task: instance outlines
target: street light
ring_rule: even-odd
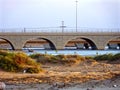
[[[77,31],[77,5],[78,1],[76,0],[76,33]]]

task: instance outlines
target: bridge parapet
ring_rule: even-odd
[[[40,36],[38,35],[43,36],[113,36],[120,35],[120,32],[75,32],[71,33],[73,32],[67,32],[69,33],[65,32],[61,33],[62,32],[58,33],[54,32],[53,33],[49,32],[31,32],[33,33],[29,32],[2,32],[1,31],[0,36]]]
[[[120,32],[120,28],[79,28],[78,27],[77,32],[76,31],[76,29],[74,28],[66,28],[62,29],[58,27],[42,27],[40,28],[15,28],[11,29],[13,28],[4,29],[0,29],[0,32],[15,32],[13,33],[18,32],[22,32],[26,33],[24,32],[31,33],[36,32],[51,33],[78,33],[78,32],[82,33],[83,32],[98,32],[96,33],[105,32],[110,32],[108,33],[112,32],[110,33],[116,32]]]

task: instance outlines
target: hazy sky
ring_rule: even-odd
[[[61,25],[61,21],[65,21],[64,22],[67,27],[75,27],[76,21],[75,17],[76,13],[75,9],[76,5],[75,0],[0,0],[0,28],[22,28],[24,27],[29,28],[48,27],[57,27]],[[120,28],[120,0],[78,0],[78,27],[97,28]]]

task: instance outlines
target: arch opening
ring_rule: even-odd
[[[83,38],[79,37],[78,38],[72,39],[69,41],[67,43],[64,48],[65,49],[75,49],[88,50],[93,50],[97,49],[97,48],[94,42],[87,38]]]
[[[105,46],[105,49],[108,50],[120,50],[120,37],[116,37],[116,38],[111,39],[108,41],[107,42]]]
[[[15,50],[11,42],[3,38],[0,38],[0,49],[3,50]]]
[[[56,48],[54,44],[49,40],[45,38],[37,38],[29,40],[24,44],[23,49],[34,50],[34,49],[41,50],[56,50]]]

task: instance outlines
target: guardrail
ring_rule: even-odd
[[[120,32],[120,28],[114,28],[110,29],[106,28],[78,28],[77,30],[74,28],[66,28],[52,27],[44,27],[40,28],[12,28],[14,29],[10,28],[4,29],[0,29],[0,32],[25,32],[23,33],[27,32],[31,33],[30,32],[32,33],[33,32],[43,32],[56,33],[61,33],[74,32],[74,33],[77,32]]]

